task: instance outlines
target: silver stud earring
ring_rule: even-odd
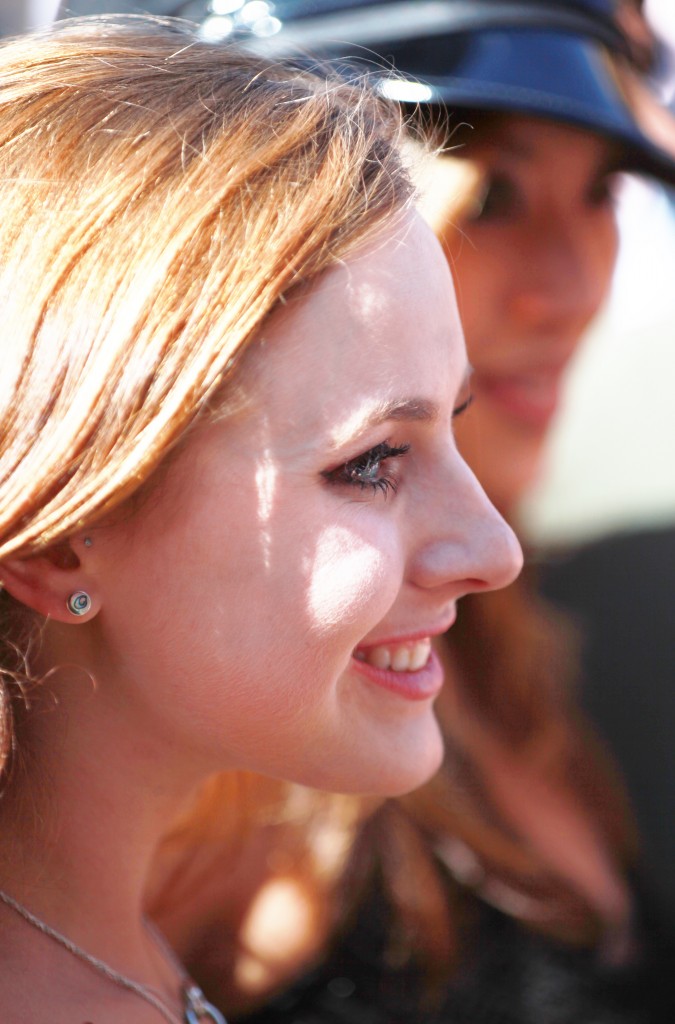
[[[90,610],[92,606],[92,601],[90,596],[84,591],[77,591],[70,595],[67,600],[66,605],[69,612],[78,617],[87,614]]]

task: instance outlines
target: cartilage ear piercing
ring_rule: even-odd
[[[77,591],[69,596],[66,603],[68,611],[75,616],[82,616],[89,612],[92,606],[92,601],[90,596],[84,591]]]

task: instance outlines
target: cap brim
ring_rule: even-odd
[[[675,160],[641,131],[623,97],[620,83],[607,50],[598,43],[572,34],[528,29],[502,29],[411,40],[389,46],[384,40],[381,49],[397,70],[379,80],[380,89],[389,97],[404,102],[441,104],[449,110],[475,109],[522,113],[588,129],[618,143],[621,148],[623,168],[653,175],[675,185]]]

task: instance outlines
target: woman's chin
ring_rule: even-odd
[[[338,792],[387,797],[401,796],[423,785],[437,772],[443,760],[444,746],[440,729],[434,714],[431,710],[429,715],[417,720],[400,735],[389,738],[385,741],[379,736],[367,747],[363,744],[362,749],[356,752],[351,761],[348,772],[334,772],[331,785],[320,787]]]

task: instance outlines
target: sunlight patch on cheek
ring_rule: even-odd
[[[269,449],[265,449],[258,463],[255,475],[255,482],[257,493],[257,516],[259,525],[264,568],[269,571],[271,564],[271,533],[269,527],[270,520],[272,516],[278,471]]]
[[[369,630],[385,614],[399,592],[392,560],[387,558],[385,551],[368,543],[361,537],[342,527],[332,527],[323,531],[317,542],[313,558],[309,567],[308,612],[313,626],[322,631],[328,631],[340,625],[356,624],[363,613],[367,614],[364,631]]]

